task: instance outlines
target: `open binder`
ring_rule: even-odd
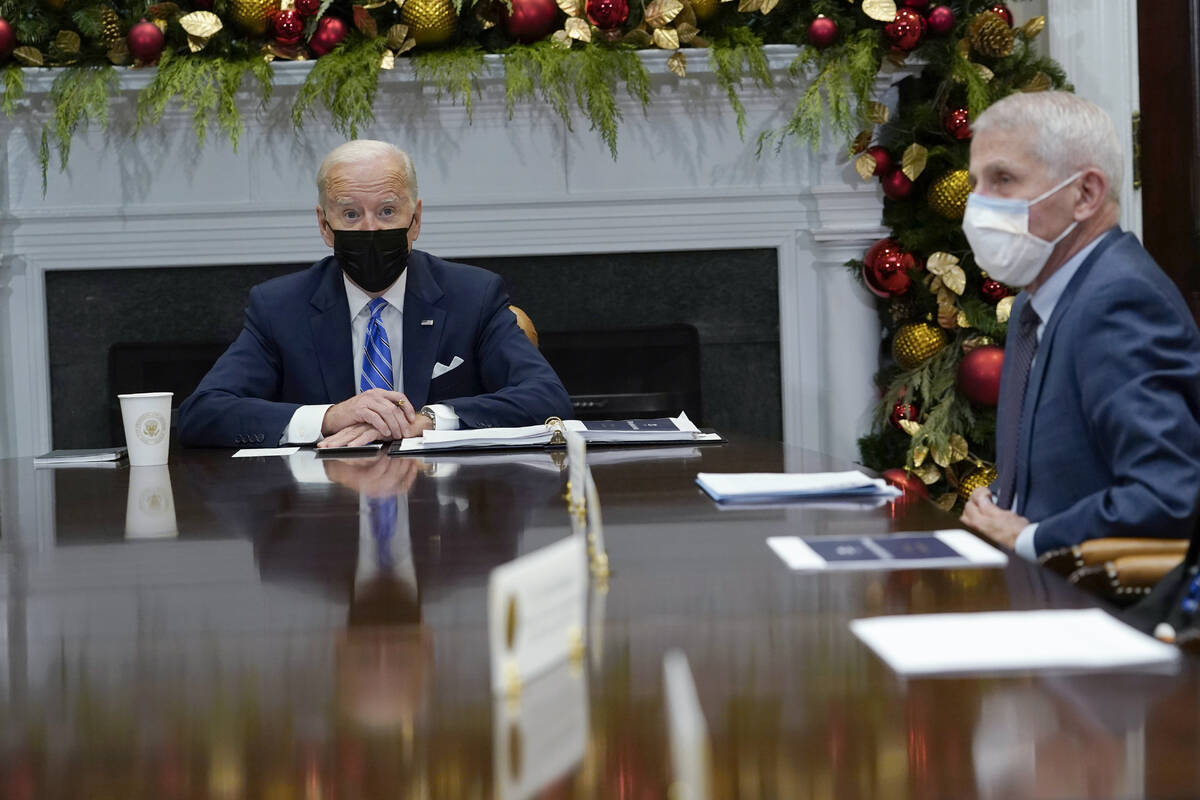
[[[718,434],[701,432],[682,412],[678,417],[668,418],[624,420],[565,420],[551,418],[541,425],[519,427],[432,431],[426,431],[422,437],[402,440],[391,444],[390,455],[405,455],[436,452],[509,448],[540,448],[565,446],[565,431],[576,431],[591,445],[629,445],[719,442],[724,441]]]

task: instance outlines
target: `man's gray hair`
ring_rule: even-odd
[[[970,126],[975,135],[991,130],[1028,130],[1032,136],[1031,151],[1050,169],[1052,178],[1061,180],[1082,169],[1095,167],[1109,179],[1109,198],[1119,202],[1123,171],[1123,161],[1121,148],[1112,119],[1101,107],[1077,95],[1062,90],[1011,94],[988,107]]]
[[[408,196],[411,202],[415,204],[418,196],[418,187],[414,166],[408,154],[391,143],[375,140],[361,139],[347,142],[331,150],[323,160],[317,172],[316,183],[320,205],[324,208],[326,179],[331,169],[342,164],[360,163],[383,159],[397,159],[403,167]]]

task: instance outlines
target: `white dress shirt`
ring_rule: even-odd
[[[1029,301],[1040,320],[1036,333],[1039,347],[1046,326],[1057,305],[1071,280],[1087,257],[1098,244],[1103,236],[1099,236],[1086,245],[1066,262],[1031,295]],[[1026,526],[1018,536],[1014,544],[1014,551],[1029,561],[1037,561],[1037,553],[1034,540],[1037,527],[1036,522]],[[1022,498],[1018,495],[1014,497],[1012,510],[1018,514]],[[1031,376],[1038,357],[1038,353],[1036,349],[1030,367]]]
[[[403,392],[402,356],[403,352],[403,309],[407,278],[406,269],[397,280],[382,296],[387,304],[380,313],[380,321],[386,332],[391,353],[394,391]],[[371,315],[369,307],[372,298],[342,273],[350,313],[352,349],[349,355],[354,366],[354,387],[358,394],[362,375],[362,355],[365,347],[366,331]],[[299,406],[281,436],[280,444],[312,444],[324,438],[321,430],[324,417],[331,404]],[[435,425],[436,429],[458,429],[458,418],[450,406],[438,404],[429,406],[436,414]]]

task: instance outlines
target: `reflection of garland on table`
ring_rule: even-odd
[[[859,442],[865,464],[878,469],[903,468],[895,477],[921,493],[934,486],[939,504],[948,508],[968,489],[987,482],[1002,343],[1012,292],[977,270],[961,231],[971,119],[991,102],[1013,91],[1036,91],[1065,85],[1061,69],[1029,45],[1045,24],[1040,16],[1015,29],[1007,6],[982,0],[680,0],[203,0],[147,4],[140,0],[0,0],[0,110],[10,117],[22,107],[26,67],[60,66],[48,96],[54,112],[42,131],[41,156],[44,177],[53,148],[65,168],[72,136],[83,126],[106,123],[109,98],[119,87],[117,67],[155,69],[137,99],[137,126],[156,124],[172,103],[191,113],[200,145],[213,123],[236,145],[244,128],[235,94],[249,81],[267,101],[274,85],[273,60],[315,59],[290,108],[297,130],[320,104],[343,135],[354,136],[373,120],[379,73],[408,60],[416,78],[470,111],[481,79],[500,64],[510,111],[519,102],[544,102],[569,125],[575,108],[615,153],[621,112],[615,95],[620,87],[644,109],[651,101],[649,73],[637,50],[670,51],[666,66],[680,77],[703,51],[744,135],[746,116],[737,93],[743,79],[771,88],[764,43],[800,45],[787,77],[807,85],[781,127],[756,133],[760,149],[797,139],[816,147],[826,126],[851,141],[850,155],[863,179],[878,178],[886,197],[884,219],[893,234],[850,265],[877,299],[895,361],[878,375],[882,397],[873,431]],[[872,97],[880,69],[912,56],[924,65],[921,75],[902,81],[895,114]]]

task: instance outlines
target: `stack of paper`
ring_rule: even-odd
[[[527,448],[562,443],[561,436],[564,431],[575,431],[581,434],[588,443],[605,444],[634,444],[703,441],[706,436],[719,442],[720,436],[702,434],[682,412],[677,418],[600,421],[563,420],[544,425],[502,428],[426,431],[422,437],[404,440],[391,446],[391,454],[489,448]]]
[[[113,447],[97,449],[66,449],[52,450],[34,458],[34,467],[55,466],[116,466],[118,461],[125,456],[127,451],[126,447]]]
[[[850,623],[851,630],[897,672],[906,675],[941,675],[1038,670],[1159,669],[1177,664],[1178,650],[1132,628],[1099,609],[1083,609],[889,616],[855,620]]]
[[[871,478],[859,471],[824,473],[698,473],[696,483],[718,503],[769,503],[787,499],[853,497],[898,497],[902,493],[882,479]]]

